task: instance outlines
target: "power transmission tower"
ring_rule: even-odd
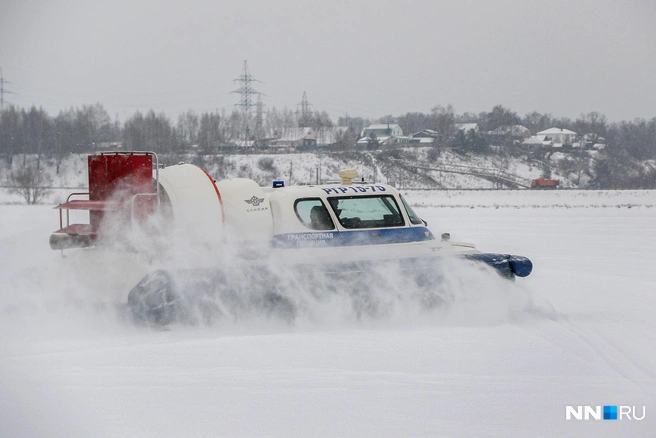
[[[233,80],[241,85],[237,90],[235,90],[230,93],[236,93],[242,95],[239,103],[235,104],[235,106],[241,109],[243,119],[243,123],[245,123],[245,139],[247,142],[249,135],[249,121],[252,108],[254,105],[252,97],[254,95],[261,95],[261,93],[251,87],[251,83],[256,82],[261,82],[253,77],[249,72],[247,62],[245,59],[243,66],[242,74],[237,78]]]
[[[301,124],[307,125],[312,113],[310,109],[311,105],[307,99],[306,93],[304,90],[303,94],[302,101],[298,104],[297,115],[300,125]]]
[[[0,67],[0,112],[4,110],[4,95],[5,93],[9,94],[13,94],[13,92],[5,89],[4,86],[6,84],[10,84],[11,82],[5,80],[2,74],[2,70]]]

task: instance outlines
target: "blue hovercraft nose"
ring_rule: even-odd
[[[512,270],[515,275],[519,277],[526,277],[532,272],[533,266],[532,262],[528,258],[521,256],[513,256],[515,255],[509,257],[509,263]]]
[[[467,259],[479,262],[482,262],[493,268],[502,276],[506,278],[512,279],[515,277],[527,277],[532,271],[533,266],[531,261],[525,257],[506,254],[486,253],[478,253],[476,254],[470,254],[463,256]]]

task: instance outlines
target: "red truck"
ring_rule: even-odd
[[[556,189],[558,186],[560,182],[559,180],[547,179],[535,179],[531,181],[531,185],[530,188],[533,189]]]

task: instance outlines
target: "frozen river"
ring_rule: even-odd
[[[85,305],[63,303],[66,277],[58,273],[59,254],[48,249],[48,236],[57,226],[57,215],[47,206],[0,205],[0,436],[519,436],[654,436],[656,425],[656,211],[654,191],[639,200],[597,194],[593,202],[579,203],[567,192],[559,192],[559,203],[545,198],[525,201],[527,194],[507,195],[498,203],[494,192],[481,192],[468,202],[444,201],[445,192],[416,194],[417,210],[435,233],[450,232],[453,240],[471,241],[484,251],[526,255],[534,261],[534,273],[507,289],[479,284],[463,292],[452,314],[420,315],[399,310],[394,318],[362,321],[309,321],[291,326],[260,321],[218,326],[174,327],[168,332],[125,324],[108,312]],[[635,406],[643,420],[565,420],[565,406]],[[437,208],[449,203],[460,207]]]

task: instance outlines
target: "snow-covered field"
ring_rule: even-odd
[[[656,426],[656,192],[479,192],[407,192],[407,196],[435,233],[450,232],[454,240],[474,241],[481,250],[528,255],[535,264],[534,274],[506,287],[480,285],[462,291],[457,305],[447,311],[425,315],[399,307],[392,318],[311,320],[291,326],[264,319],[201,327],[175,326],[168,332],[126,324],[112,312],[79,299],[68,299],[72,284],[61,270],[61,256],[48,248],[48,236],[59,224],[51,206],[0,205],[0,436],[496,436],[654,436]],[[565,406],[629,405],[647,409],[644,421],[565,420]]]
[[[636,207],[651,208],[656,207],[656,191],[652,190],[495,190],[491,192],[487,190],[403,190],[404,196],[412,201],[413,205],[422,207],[473,208],[537,208],[541,209],[564,208],[631,208]]]

